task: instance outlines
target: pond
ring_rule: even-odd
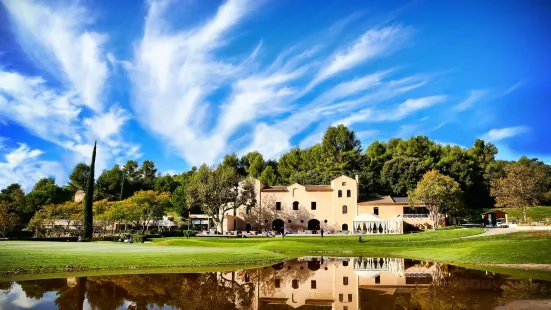
[[[551,282],[522,279],[513,279],[509,276],[437,263],[396,258],[351,257],[306,257],[256,269],[238,270],[230,272],[178,273],[96,276],[10,282],[0,282],[0,309],[170,309],[299,309],[304,310],[409,309],[493,309],[499,305],[508,304],[516,300],[535,300],[540,304],[548,302],[541,299],[551,299]]]

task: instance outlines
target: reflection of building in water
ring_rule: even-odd
[[[325,257],[308,257],[297,260],[281,263],[263,269],[238,272],[236,281],[240,283],[247,282],[257,282],[255,308],[264,310],[269,309],[307,309],[313,306],[317,309],[349,310],[362,309],[362,303],[370,303],[370,300],[361,300],[359,295],[362,288],[376,291],[380,294],[392,294],[407,291],[411,288],[429,286],[440,273],[440,265],[431,263],[425,263],[397,258],[347,258]]]

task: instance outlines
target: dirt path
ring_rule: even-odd
[[[472,238],[488,236],[504,234],[515,232],[517,231],[516,228],[512,228],[510,227],[508,228],[486,228],[485,232],[481,234],[463,237],[461,238]]]

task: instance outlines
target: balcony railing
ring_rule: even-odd
[[[403,217],[406,218],[429,218],[429,214],[403,214]]]

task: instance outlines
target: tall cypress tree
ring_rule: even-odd
[[[87,182],[86,187],[85,199],[84,222],[84,239],[89,240],[93,237],[93,201],[94,179],[95,162],[96,152],[96,142],[95,142],[93,150],[91,163],[90,167],[90,171]]]

